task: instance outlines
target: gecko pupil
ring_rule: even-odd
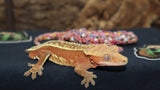
[[[107,62],[108,61],[111,59],[110,55],[105,55],[104,58]]]

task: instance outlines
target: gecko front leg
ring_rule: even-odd
[[[76,68],[74,69],[76,73],[85,78],[81,81],[81,85],[84,85],[86,89],[87,88],[88,88],[90,82],[93,86],[95,85],[95,81],[93,79],[98,77],[94,74],[92,73],[94,72],[89,72],[88,73],[87,68],[78,67],[74,67]]]
[[[48,58],[50,55],[50,51],[48,51],[42,50],[44,51],[39,51],[37,54],[37,55],[39,59],[37,63],[36,64],[32,64],[28,63],[28,66],[31,66],[32,68],[25,72],[24,75],[25,76],[29,76],[31,74],[32,79],[35,79],[36,77],[36,73],[39,73],[37,74],[41,76],[42,74],[43,66],[45,62]]]

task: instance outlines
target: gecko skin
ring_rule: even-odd
[[[86,89],[89,85],[90,82],[94,87],[95,83],[94,78],[98,78],[97,77],[93,72],[86,71],[91,68],[95,68],[98,66],[119,66],[126,65],[128,61],[128,58],[122,55],[118,52],[119,48],[115,45],[98,44],[94,44],[82,45],[74,43],[62,41],[58,41],[52,40],[54,41],[49,41],[44,43],[37,46],[32,47],[28,49],[26,49],[26,52],[29,53],[29,57],[32,59],[38,59],[38,61],[36,64],[32,64],[28,63],[28,66],[31,66],[32,68],[25,72],[24,75],[24,76],[28,76],[31,74],[32,79],[35,79],[36,77],[36,73],[38,73],[38,75],[42,75],[43,65],[47,59],[48,59],[53,62],[60,65],[70,66],[74,67],[74,70],[76,73],[84,78],[81,82],[81,85],[84,85]]]

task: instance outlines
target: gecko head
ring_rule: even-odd
[[[92,46],[84,51],[85,54],[88,55],[92,62],[98,66],[119,66],[126,65],[128,62],[128,58],[124,56],[119,53],[119,48],[115,45],[108,46],[108,45],[103,44],[101,45],[95,45],[93,48]]]

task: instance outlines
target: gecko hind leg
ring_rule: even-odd
[[[33,74],[31,75],[32,79],[35,79],[36,77],[36,73],[39,73],[37,74],[41,76],[42,74],[43,67],[40,65],[38,66],[34,64],[28,63],[28,66],[31,66],[32,68],[25,72],[24,75],[25,76],[30,76],[28,75]]]
[[[28,66],[31,66],[32,68],[25,72],[24,75],[25,76],[29,76],[31,73],[31,78],[34,79],[36,78],[36,74],[39,73],[37,74],[41,76],[42,75],[43,65],[50,55],[50,52],[48,51],[40,51],[38,54],[39,58],[38,62],[35,64],[28,63]]]

